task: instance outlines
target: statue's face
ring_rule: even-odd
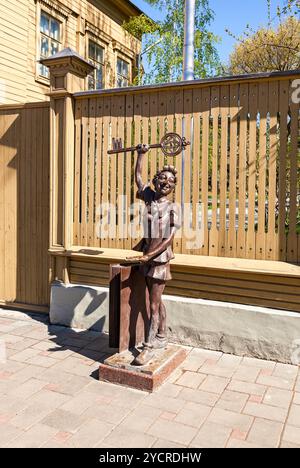
[[[158,193],[164,196],[166,196],[172,192],[174,190],[175,186],[175,179],[174,174],[168,171],[162,171],[157,178],[155,184],[155,188]]]

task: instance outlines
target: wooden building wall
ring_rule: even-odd
[[[105,47],[106,77],[105,83],[106,87],[114,87],[116,79],[116,58],[118,54],[135,65],[137,54],[140,48],[140,42],[124,31],[121,26],[122,22],[127,18],[129,14],[134,15],[135,9],[121,10],[117,2],[103,2],[99,0],[1,0],[0,5],[0,105],[40,101],[47,99],[45,95],[49,90],[49,85],[37,75],[36,70],[39,57],[38,37],[39,27],[39,11],[42,9],[55,17],[62,22],[64,30],[62,48],[70,47],[86,58],[88,53],[88,37]]]
[[[28,26],[29,4],[28,0],[13,1],[9,0],[2,0],[0,3],[0,104],[11,103],[17,103],[26,99],[27,89],[26,77],[27,73],[27,54],[28,32]],[[18,8],[15,7],[18,2]]]

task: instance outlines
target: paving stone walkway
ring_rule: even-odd
[[[108,355],[108,337],[103,334],[50,325],[44,315],[29,315],[18,312],[0,310],[0,447],[95,447],[104,448],[155,447],[159,448],[184,447],[300,447],[300,373],[298,367],[250,358],[246,358],[188,347],[189,353],[185,361],[156,393],[150,394],[97,381],[98,363]]]

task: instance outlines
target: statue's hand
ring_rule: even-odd
[[[137,152],[140,154],[144,154],[148,152],[149,150],[149,145],[145,144],[140,144],[138,145],[137,146]]]
[[[141,256],[127,257],[126,258],[126,262],[129,263],[142,263],[140,264],[147,263],[149,261],[150,257],[146,255]]]
[[[147,255],[143,255],[139,260],[140,260],[140,263],[144,264],[148,262],[149,262],[149,261],[151,257]]]

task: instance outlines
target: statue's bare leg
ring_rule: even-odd
[[[146,345],[152,346],[156,336],[159,330],[161,322],[161,317],[160,315],[161,311],[162,295],[165,288],[165,282],[151,278],[146,278],[147,282],[147,286],[149,291],[150,311],[150,325],[148,337],[146,339]]]
[[[153,356],[153,349],[161,348],[167,345],[165,336],[160,339],[159,334],[159,330],[163,330],[165,319],[165,309],[161,307],[162,302],[161,300],[162,296],[165,286],[165,282],[157,280],[156,279],[147,277],[146,280],[149,293],[150,309],[150,325],[148,335],[145,341],[143,350],[135,360],[135,365],[145,365]],[[164,317],[163,322],[161,319],[161,311]]]
[[[159,321],[158,334],[161,336],[166,337],[167,333],[166,324],[166,309],[164,304],[161,300],[159,311],[160,320]]]

